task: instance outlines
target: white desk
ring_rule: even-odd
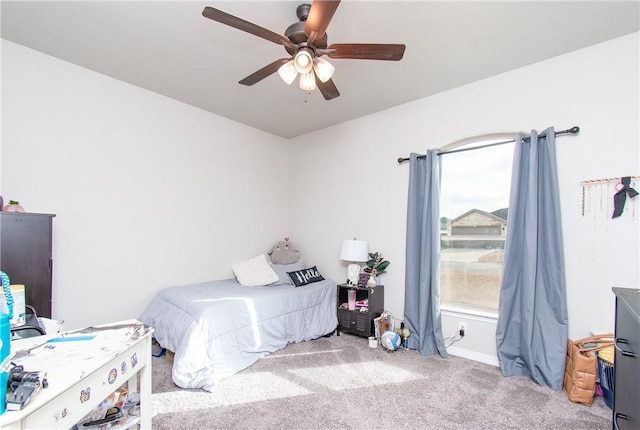
[[[13,341],[11,345],[11,354],[36,346],[26,357],[12,359],[16,364],[23,365],[26,371],[47,371],[48,388],[43,388],[19,411],[6,411],[0,418],[0,429],[69,429],[125,382],[129,383],[129,392],[140,391],[140,428],[151,429],[151,335],[154,330],[135,320],[128,320],[108,325],[87,329],[80,333],[74,331]],[[54,338],[71,339],[75,336],[96,336],[89,340],[73,340],[61,342],[47,342]],[[139,373],[141,382],[138,388],[136,377]],[[83,332],[92,329],[89,333]]]

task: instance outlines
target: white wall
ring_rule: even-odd
[[[54,213],[54,259],[53,318],[66,320],[65,329],[136,317],[158,288],[232,276],[231,263],[265,252],[288,232],[288,141],[3,40],[2,45],[2,128],[1,193],[5,199],[19,200],[28,212]]]
[[[395,159],[433,147],[441,147],[462,137],[504,130],[527,131],[555,126],[558,131],[576,125],[582,128],[578,136],[564,136],[557,139],[560,190],[562,206],[570,337],[586,336],[591,329],[601,332],[613,329],[614,299],[611,286],[639,287],[639,240],[640,206],[637,199],[627,212],[620,219],[612,220],[604,212],[595,219],[581,216],[581,180],[640,174],[639,134],[639,32],[394,108],[297,138],[292,141],[291,233],[303,245],[307,260],[317,264],[322,273],[339,280],[345,280],[346,264],[338,259],[341,239],[355,237],[368,240],[372,251],[380,251],[392,262],[382,279],[385,286],[385,306],[397,318],[403,318],[404,294],[405,234],[408,164],[398,165]],[[471,356],[489,362],[495,361],[495,324],[491,318],[472,318],[468,320],[468,336],[456,344],[456,353]],[[446,336],[457,330],[457,323],[468,317],[463,314],[443,315],[443,329]]]
[[[570,336],[584,336],[590,330],[605,331],[613,328],[613,286],[638,287],[640,205],[636,199],[636,218],[628,212],[617,221],[598,215],[595,219],[581,216],[581,180],[639,174],[639,33],[631,35],[297,138],[290,142],[2,40],[2,127],[1,194],[7,199],[19,199],[30,212],[54,212],[54,317],[65,319],[70,328],[137,316],[154,292],[161,287],[231,276],[231,263],[266,250],[284,235],[290,236],[308,263],[318,266],[322,274],[342,281],[347,267],[338,257],[341,240],[353,237],[368,239],[372,251],[381,251],[392,263],[383,278],[386,306],[398,319],[403,317],[404,289],[404,252],[408,164],[397,165],[396,158],[431,147],[440,147],[463,136],[501,130],[582,127],[579,136],[557,138],[568,291]],[[443,317],[445,336],[457,329],[457,321],[467,318],[469,335],[457,344],[456,353],[490,361],[495,357],[494,322],[489,318],[471,318],[461,313]]]

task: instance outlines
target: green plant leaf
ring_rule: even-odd
[[[385,260],[386,261],[381,262],[378,266],[378,272],[381,273],[385,271],[388,266],[389,266],[390,262]]]

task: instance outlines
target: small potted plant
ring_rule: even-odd
[[[377,283],[375,279],[379,274],[385,273],[387,267],[389,266],[390,262],[384,259],[381,253],[376,252],[374,253],[369,253],[369,259],[367,262],[367,266],[363,271],[369,275],[369,279],[367,282],[367,286],[370,288],[376,287]]]

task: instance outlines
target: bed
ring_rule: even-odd
[[[183,286],[166,288],[158,292],[139,317],[140,321],[154,328],[154,337],[162,347],[175,353],[171,378],[181,388],[200,388],[210,391],[214,390],[216,383],[246,368],[264,356],[283,348],[288,344],[315,339],[331,333],[337,328],[336,281],[325,279],[298,286],[284,281],[264,286],[242,286],[236,278]]]

